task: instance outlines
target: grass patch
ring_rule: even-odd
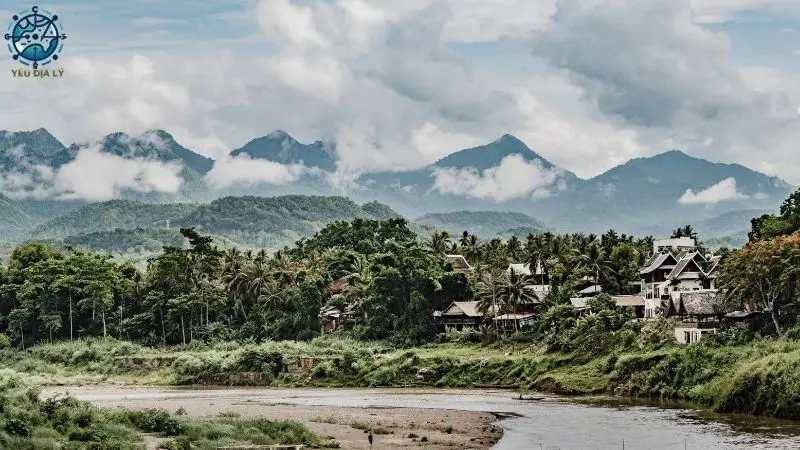
[[[70,397],[41,399],[39,390],[29,386],[17,375],[8,370],[2,370],[0,374],[0,448],[12,450],[45,449],[142,449],[142,433],[154,433],[159,436],[170,438],[164,447],[168,449],[212,449],[231,444],[300,444],[319,447],[336,447],[333,443],[316,435],[303,425],[293,421],[272,421],[264,419],[242,419],[235,417],[223,417],[211,420],[190,419],[159,409],[150,409],[138,411],[117,410],[113,411],[100,409]]]
[[[713,339],[688,346],[674,345],[664,338],[665,324],[644,324],[638,335],[628,328],[620,332],[617,344],[604,339],[601,351],[595,348],[583,354],[590,342],[583,340],[574,352],[558,351],[540,343],[508,342],[489,344],[444,343],[400,350],[385,343],[368,343],[328,336],[307,342],[274,342],[239,345],[225,343],[166,349],[152,349],[113,340],[90,340],[41,345],[22,351],[0,350],[0,365],[14,372],[24,373],[32,384],[90,384],[115,382],[137,384],[212,384],[287,387],[369,387],[388,386],[469,388],[486,385],[513,385],[521,388],[575,395],[605,393],[621,395],[686,399],[714,406],[721,411],[745,412],[783,417],[800,417],[800,401],[793,394],[800,391],[800,341],[759,339],[727,346]],[[329,423],[330,418],[318,417],[320,423]]]

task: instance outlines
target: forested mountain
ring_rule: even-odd
[[[66,147],[44,129],[27,132],[0,132],[0,192],[8,197],[0,202],[0,230],[10,240],[46,221],[68,214],[81,205],[80,200],[63,201],[38,192],[58,168],[73,161],[80,151],[91,148],[117,157],[177,165],[182,182],[178,192],[122,188],[119,197],[148,203],[207,202],[224,197],[308,195],[312,196],[345,195],[357,203],[377,202],[389,206],[392,212],[370,211],[372,217],[387,217],[399,213],[406,217],[471,210],[504,212],[512,211],[532,216],[560,232],[581,231],[599,233],[611,228],[631,234],[661,234],[674,225],[712,220],[703,233],[713,237],[738,233],[736,224],[713,223],[712,218],[730,213],[731,220],[748,215],[753,210],[774,210],[791,189],[787,183],[738,165],[709,162],[676,150],[629,161],[586,181],[547,160],[514,136],[506,135],[486,145],[458,151],[418,170],[362,174],[346,191],[331,184],[336,166],[336,142],[301,143],[282,130],[254,139],[229,155],[304,167],[295,181],[282,184],[255,181],[212,188],[207,179],[216,162],[176,142],[168,132],[158,129],[135,136],[112,132],[94,145],[83,144]],[[541,223],[514,223],[496,233],[520,227],[540,227]],[[477,229],[482,224],[461,222],[453,226]],[[230,230],[234,225],[231,220],[215,224]],[[319,224],[308,227],[304,218],[299,230],[317,229]],[[237,232],[248,229],[246,224],[235,227]],[[328,213],[323,205],[322,216],[339,217]],[[261,223],[272,219],[261,217]]]
[[[335,171],[335,155],[320,141],[306,145],[299,142],[281,129],[262,137],[257,138],[249,142],[241,148],[233,150],[230,154],[233,158],[244,154],[255,159],[263,159],[287,165],[294,164],[300,164],[328,171]]]
[[[554,210],[559,211],[552,223],[560,227],[567,227],[571,224],[580,223],[596,231],[611,228],[617,228],[630,232],[646,232],[662,224],[665,228],[674,223],[696,222],[734,211],[758,209],[774,209],[791,190],[791,186],[778,178],[767,176],[736,164],[713,163],[678,151],[670,151],[651,157],[631,160],[581,184],[573,191],[567,192]]]
[[[478,211],[455,211],[457,212],[427,214],[416,219],[415,222],[427,225],[437,229],[445,230],[451,233],[460,234],[464,231],[483,236],[493,236],[512,229],[524,228],[531,231],[536,230],[540,232],[548,229],[543,223],[525,214],[512,212]]]
[[[167,221],[176,222],[196,209],[199,205],[187,203],[167,204],[153,204],[127,200],[113,200],[111,201],[89,204],[66,215],[49,221],[35,228],[31,234],[32,238],[61,238],[94,232],[111,231],[118,229],[154,228],[166,227]]]
[[[124,133],[114,133],[108,135],[98,142],[102,152],[124,157],[159,161],[164,162],[180,162],[193,171],[200,174],[206,174],[213,167],[213,160],[196,153],[178,144],[170,134],[162,130],[150,130],[138,136],[130,136]]]
[[[386,219],[400,216],[384,204],[371,203],[360,206],[345,197],[323,197],[286,196],[269,198],[255,197],[225,197],[206,204],[181,203],[171,204],[155,204],[124,200],[115,200],[87,205],[64,216],[47,222],[37,227],[28,237],[37,239],[60,240],[65,244],[88,249],[115,253],[157,251],[164,245],[177,245],[184,242],[178,235],[178,226],[195,227],[216,236],[219,240],[223,238],[229,239],[243,247],[256,246],[264,248],[276,248],[291,244],[303,237],[309,236],[331,222],[357,219]]]

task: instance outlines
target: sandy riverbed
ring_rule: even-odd
[[[370,448],[365,430],[360,429],[362,424],[389,434],[375,434],[374,449],[396,449],[424,447],[431,449],[457,448],[468,449],[488,449],[502,436],[502,430],[492,425],[497,419],[490,414],[477,412],[413,408],[328,406],[305,405],[282,402],[274,396],[268,399],[258,397],[258,391],[242,389],[232,390],[180,391],[157,388],[100,386],[50,389],[44,391],[45,396],[68,393],[78,398],[89,401],[101,407],[137,409],[162,408],[173,412],[181,408],[193,417],[213,417],[225,412],[237,413],[245,417],[259,416],[274,419],[289,419],[301,422],[320,435],[333,437],[345,449]]]

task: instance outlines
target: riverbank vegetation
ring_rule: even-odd
[[[334,221],[313,236],[274,254],[219,250],[211,239],[190,228],[179,230],[189,242],[189,248],[167,247],[143,271],[102,254],[79,251],[62,252],[37,242],[17,247],[0,275],[0,331],[0,362],[12,370],[37,376],[42,383],[132,381],[166,384],[227,384],[287,386],[386,386],[409,385],[451,387],[507,385],[567,394],[607,393],[692,399],[722,410],[800,418],[799,332],[796,326],[800,245],[798,236],[772,236],[770,220],[789,224],[780,230],[791,230],[798,205],[790,198],[778,217],[754,220],[753,242],[743,249],[724,253],[719,280],[732,299],[763,313],[772,320],[750,322],[750,327],[725,329],[695,345],[679,346],[672,342],[673,327],[665,320],[635,321],[630,309],[620,308],[605,293],[589,302],[589,314],[577,312],[568,301],[587,279],[610,294],[628,294],[652,248],[652,238],[639,239],[609,231],[601,236],[540,234],[483,241],[468,232],[454,239],[442,231],[421,243],[403,219]],[[476,299],[485,313],[516,313],[520,299],[530,298],[527,276],[506,272],[509,263],[542,266],[550,281],[549,295],[538,299],[542,314],[520,330],[485,326],[462,332],[441,332],[433,315],[454,301]],[[323,337],[321,311],[335,308],[353,319],[349,330]],[[470,273],[455,269],[446,254],[463,254],[475,267]],[[696,236],[689,226],[676,230],[676,235]]]
[[[288,421],[270,421],[262,419],[242,419],[235,417],[221,417],[209,420],[192,419],[162,410],[129,411],[125,410],[103,410],[69,397],[42,399],[38,390],[22,381],[20,377],[5,370],[0,373],[0,447],[10,450],[47,449],[142,449],[147,438],[167,450],[200,449],[213,449],[228,445],[304,444],[319,447],[336,448],[336,443],[319,437],[299,423]]]

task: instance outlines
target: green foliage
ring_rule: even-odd
[[[481,211],[458,211],[456,212],[428,214],[418,218],[414,221],[453,233],[460,233],[465,230],[471,233],[490,237],[501,233],[509,237],[516,234],[520,239],[531,233],[539,233],[546,230],[546,226],[532,217],[521,213],[511,212]]]
[[[66,215],[52,220],[36,228],[32,235],[41,238],[62,238],[70,236],[121,229],[133,230],[139,228],[163,228],[168,220],[174,222],[195,210],[198,206],[194,204],[183,203],[169,204],[153,204],[124,200],[113,200],[111,201],[89,204]]]
[[[302,444],[310,446],[336,446],[320,438],[299,423],[287,421],[273,421],[257,418],[244,419],[228,416],[210,420],[189,419],[184,416],[174,416],[163,410],[151,409],[140,411],[118,410],[103,410],[69,397],[54,397],[41,400],[37,390],[28,389],[19,376],[0,371],[0,447],[11,449],[51,448],[90,449],[142,449],[141,433],[154,433],[163,437],[175,437],[167,445],[171,448],[216,448],[231,444],[247,445]]]

